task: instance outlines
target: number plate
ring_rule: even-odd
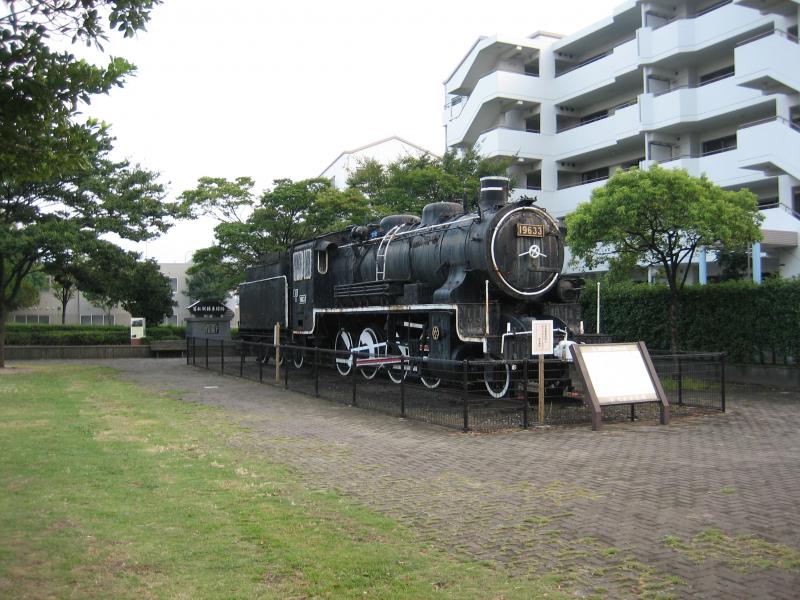
[[[526,224],[522,223],[517,223],[517,237],[544,237],[544,230],[543,225]]]

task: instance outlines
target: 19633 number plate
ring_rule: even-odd
[[[544,237],[544,229],[543,225],[527,224],[521,223],[517,223],[517,237]]]

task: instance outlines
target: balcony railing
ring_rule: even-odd
[[[721,1],[711,5],[703,9],[692,15],[688,15],[685,17],[676,17],[671,15],[667,15],[654,11],[646,11],[646,17],[652,16],[658,19],[663,19],[664,22],[650,27],[653,29],[657,29],[666,25],[674,21],[684,19],[688,20],[700,17],[724,6],[732,3],[732,0],[721,0]]]
[[[567,189],[601,181],[609,179],[609,175],[606,175],[594,178],[580,181],[572,183],[558,185],[558,190]]]
[[[784,124],[796,131],[800,132],[800,124],[780,116],[775,115],[743,124],[738,128],[739,130],[775,121],[775,122],[779,122]]]
[[[591,119],[586,120],[566,126],[558,130],[557,133],[561,133],[567,131],[586,125],[611,117],[612,117],[620,110],[627,107],[632,106],[638,103],[638,98],[633,99],[625,102],[608,109],[608,114],[598,116]]]
[[[782,37],[793,43],[798,43],[798,37],[782,30],[776,29],[772,29],[749,37],[736,43],[736,47],[742,46],[753,42],[762,39],[775,35]]]
[[[794,210],[790,207],[780,202],[772,202],[774,203],[762,204],[758,205],[759,210],[764,210],[780,208],[800,221],[800,213]]]
[[[649,92],[655,97],[659,97],[679,90],[688,89],[696,89],[707,86],[720,81],[734,76],[734,72],[730,72],[696,84],[683,84],[678,86],[674,86],[664,90],[653,92]]]

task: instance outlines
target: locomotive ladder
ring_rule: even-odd
[[[396,233],[404,226],[402,225],[396,225],[389,230],[386,235],[382,238],[377,250],[376,257],[376,281],[385,279],[385,266],[388,247]]]

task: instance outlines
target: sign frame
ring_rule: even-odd
[[[584,401],[592,409],[592,429],[596,431],[600,429],[602,422],[602,406],[625,404],[631,405],[632,410],[634,404],[658,402],[660,406],[660,424],[665,425],[669,424],[670,410],[669,403],[644,342],[640,341],[635,343],[621,343],[584,345],[576,344],[569,347],[575,364],[583,382],[585,390]],[[599,395],[592,378],[592,372],[587,362],[583,349],[592,349],[597,350],[601,347],[612,352],[615,346],[621,350],[625,347],[629,348],[633,345],[640,355],[655,398],[641,399],[605,400]]]

